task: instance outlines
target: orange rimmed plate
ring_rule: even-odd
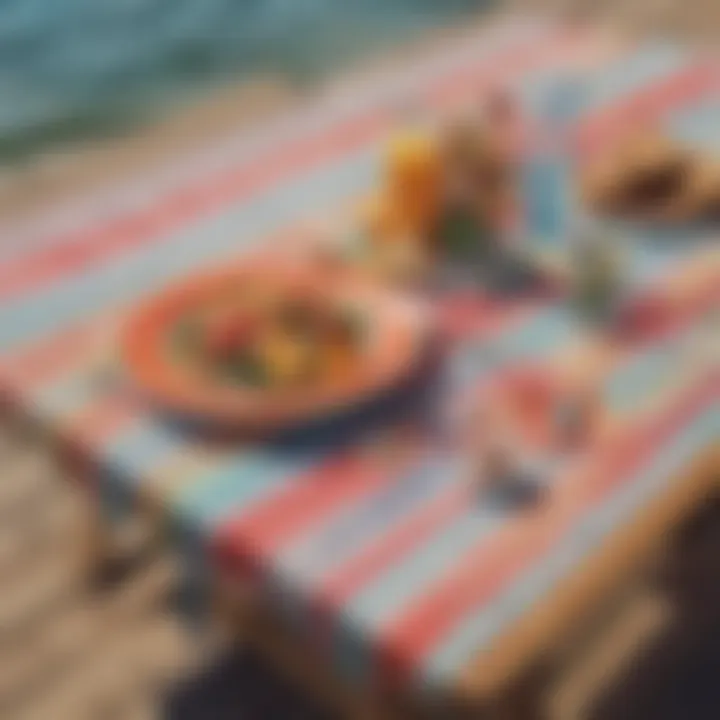
[[[201,275],[179,282],[142,304],[130,318],[121,337],[121,351],[123,362],[134,384],[154,403],[166,411],[214,425],[247,427],[256,430],[273,430],[314,420],[339,412],[371,399],[399,383],[413,371],[421,355],[430,325],[428,311],[416,302],[394,295],[383,289],[348,276],[331,276],[311,264],[284,261],[282,256],[268,254],[247,259],[233,267]],[[249,286],[280,290],[287,293],[316,297],[332,303],[350,303],[364,314],[368,328],[368,338],[354,363],[342,377],[329,378],[298,388],[255,388],[227,382],[196,372],[177,359],[171,340],[178,324],[204,306],[221,304]]]

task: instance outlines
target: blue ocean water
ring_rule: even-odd
[[[21,154],[45,142],[121,123],[166,99],[230,77],[240,78],[260,72],[281,73],[300,81],[312,79],[365,56],[488,5],[488,0],[0,0],[0,156]]]

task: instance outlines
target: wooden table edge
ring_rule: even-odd
[[[504,699],[513,695],[544,690],[544,683],[527,685],[525,679],[534,664],[557,648],[556,639],[564,637],[567,626],[582,622],[615,588],[637,568],[662,541],[702,500],[710,495],[720,475],[720,449],[712,447],[707,451],[698,455],[669,489],[641,511],[632,522],[617,530],[582,568],[560,585],[501,636],[490,651],[476,658],[457,680],[450,702],[457,700],[459,707],[468,709],[501,708],[499,717],[528,717],[524,711],[519,715],[505,714]],[[341,717],[370,719],[414,717],[416,698],[373,697],[369,692],[354,688],[344,681],[325,659],[319,658],[300,637],[284,629],[267,607],[233,579],[225,578],[224,586],[217,596],[225,608],[220,612],[234,614],[234,625],[243,638],[283,674],[309,693],[323,705],[338,711]],[[524,701],[536,706],[540,704],[539,698],[531,697]]]
[[[465,704],[473,706],[485,704],[502,695],[546,653],[550,653],[567,625],[581,622],[613,588],[641,565],[644,558],[662,544],[663,539],[712,491],[720,477],[720,449],[712,447],[695,459],[670,486],[667,490],[641,510],[632,522],[625,524],[611,535],[593,557],[584,562],[581,568],[559,585],[501,635],[490,650],[479,655],[460,675],[456,684],[456,692]]]

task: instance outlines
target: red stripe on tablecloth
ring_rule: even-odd
[[[285,544],[342,507],[348,506],[376,490],[395,476],[392,467],[354,454],[341,460],[338,466],[348,473],[346,477],[334,470],[329,474],[323,469],[284,487],[281,493],[270,497],[239,517],[235,517],[218,529],[216,544],[226,563],[234,553],[241,554],[248,547],[258,549],[265,554],[277,552]],[[465,328],[475,336],[482,336],[491,342],[493,334],[520,323],[531,314],[528,306],[505,307],[500,305],[488,306],[482,320],[475,318],[475,322]]]
[[[94,451],[96,447],[114,435],[118,429],[126,424],[130,418],[136,416],[141,410],[136,399],[128,395],[118,395],[109,403],[102,406],[92,406],[78,416],[53,428],[64,463],[69,471],[73,473],[79,481],[88,487],[96,488],[98,484],[97,474],[102,466],[102,461]]]
[[[453,509],[457,509],[457,496],[444,497],[428,513],[414,516],[406,526],[402,526],[386,545],[373,546],[367,556],[358,558],[357,570],[353,563],[343,568],[336,578],[331,579],[321,594],[323,605],[326,599],[341,600],[375,573],[380,571],[406,547],[411,547],[415,539],[430,531],[441,523],[443,517],[451,517]],[[233,554],[230,546],[236,544],[238,553],[243,549],[243,538],[252,538],[256,532],[267,551],[272,551],[291,539],[312,522],[320,519],[321,507],[317,508],[318,515],[308,511],[311,506],[299,503],[291,509],[295,519],[292,523],[269,519],[277,509],[279,519],[285,518],[277,498],[273,498],[254,524],[256,529],[237,518],[219,531],[226,558]],[[648,101],[637,103],[634,97],[625,102],[633,109],[633,117],[637,122],[639,109],[643,112],[663,112],[678,102],[687,101],[695,95],[677,94],[677,78],[673,78],[669,83],[660,82],[660,87],[668,89],[668,94],[660,93],[654,85],[647,93]],[[597,131],[604,128],[603,137],[605,141],[610,140],[612,132],[623,133],[628,114],[624,112],[600,112],[601,119],[597,122],[593,118],[587,122]],[[471,302],[464,308],[462,301],[448,308],[448,312],[456,314],[454,320],[458,336],[462,336],[472,322],[476,308]],[[692,304],[682,311],[683,316],[688,317],[697,311],[698,305]],[[339,492],[338,499],[344,502],[352,500],[353,496],[345,497]],[[693,88],[708,87],[699,83],[690,83]],[[707,297],[699,298],[699,305],[708,302]],[[298,490],[297,486],[292,486],[291,498]],[[293,501],[281,498],[291,506]],[[700,74],[706,78],[704,68]],[[650,288],[649,293],[655,292],[655,288]],[[330,504],[327,509],[333,509],[334,505]]]
[[[618,127],[628,133],[636,130],[643,124],[660,118],[663,113],[674,107],[688,104],[714,90],[720,90],[720,67],[717,62],[695,64],[681,70],[665,80],[627,98],[625,102],[608,108],[596,114],[580,129],[578,140],[580,151],[584,153],[592,153],[605,147],[609,139],[617,141]]]
[[[33,387],[61,374],[71,367],[92,346],[92,339],[97,336],[99,325],[96,317],[89,321],[73,325],[60,332],[44,337],[40,340],[11,353],[0,361],[0,384],[8,384],[27,387]]]
[[[703,382],[662,415],[637,433],[623,435],[614,450],[592,460],[583,472],[574,471],[572,483],[567,477],[563,484],[566,493],[544,511],[512,521],[495,535],[475,548],[435,589],[407,611],[382,633],[380,655],[380,676],[394,681],[402,680],[432,648],[470,613],[497,595],[516,577],[546,553],[582,514],[617,488],[645,462],[655,448],[700,410],[710,404],[715,382]],[[512,531],[524,530],[522,536]]]
[[[70,418],[59,428],[60,432],[89,451],[94,451],[117,433],[121,429],[126,426],[131,419],[136,417],[146,410],[145,404],[132,394],[126,391],[121,391],[112,395],[110,399],[102,404],[93,404],[86,407]]]
[[[611,133],[621,129],[630,115],[622,108],[629,107],[635,113],[633,117],[637,120],[638,112],[659,112],[665,108],[666,104],[690,99],[698,92],[707,88],[706,82],[711,75],[704,66],[700,71],[696,68],[681,72],[678,76],[654,86],[633,96],[607,111],[600,111],[598,119],[591,119],[589,127],[595,128],[595,136],[602,136],[605,141]],[[93,323],[83,323],[35,345],[28,352],[24,351],[10,359],[10,366],[15,371],[9,375],[20,378],[21,386],[32,386],[43,383],[64,372],[73,357],[81,357],[87,346],[87,342],[94,329]],[[0,364],[0,381],[12,387],[17,387],[16,383],[9,382],[4,369]],[[464,313],[460,312],[458,316],[459,328],[462,334],[462,326],[466,321],[462,319]],[[599,134],[605,122],[608,126],[603,133]],[[663,88],[670,88],[669,95],[663,93]],[[467,322],[472,323],[472,318],[468,317]],[[647,94],[648,100],[642,100]]]
[[[524,40],[524,45],[507,48],[503,51],[498,52],[496,59],[502,57],[508,60],[509,74],[500,73],[500,79],[509,80],[514,74],[519,75],[526,70],[542,70],[572,53],[583,52],[582,37],[563,31],[553,35],[555,41],[551,42],[547,39]],[[10,402],[22,402],[22,392],[36,390],[38,385],[49,385],[53,379],[69,371],[72,364],[64,358],[53,367],[50,362],[41,362],[42,372],[21,374],[20,383],[13,383],[0,371],[0,384],[3,394],[15,396]],[[174,218],[174,213],[182,214],[189,211],[193,203],[185,191],[172,197],[158,208],[158,212],[170,212]],[[68,352],[68,358],[73,355],[73,346],[69,334],[67,341],[62,337],[64,332],[71,333],[80,332],[81,336],[85,331],[78,331],[74,325],[72,329],[64,331],[50,341],[63,346],[63,357]],[[240,170],[224,176],[226,187],[238,187]],[[93,237],[100,230],[92,228],[79,236],[79,244],[89,244],[88,238]],[[351,122],[343,131],[339,131],[340,138],[347,138],[356,124]],[[517,52],[527,61],[520,64],[514,64],[509,61]],[[84,414],[95,421],[96,415],[102,417],[102,410],[98,409]],[[138,216],[134,218],[125,218],[119,223],[139,223],[142,217]],[[77,247],[69,250],[69,257],[76,258],[81,257],[82,253],[78,254]],[[114,399],[110,398],[108,412],[114,416]],[[74,353],[78,361],[82,361],[84,352]],[[198,188],[201,194],[211,191],[206,187]],[[480,65],[480,69],[487,65],[489,59],[485,58]],[[130,421],[133,413],[127,412],[126,421]],[[248,168],[244,168],[242,178],[247,176]],[[115,231],[109,231],[111,240],[115,235]],[[474,322],[468,319],[468,330]],[[451,83],[453,78],[446,78],[445,82]],[[120,430],[122,426],[119,422],[115,429]],[[472,75],[465,73],[468,80]],[[280,152],[277,157],[283,157]],[[228,185],[230,179],[234,180]],[[284,230],[281,234],[288,232]],[[457,82],[454,87],[458,87]],[[75,346],[79,349],[80,345]]]
[[[77,365],[78,358],[92,351],[92,339],[97,335],[97,322],[84,322],[47,337],[10,354],[0,361],[0,399],[12,412],[23,411],[23,403],[30,388],[34,388],[69,371]]]
[[[300,502],[292,504],[296,493],[302,496],[302,486],[290,485],[289,499],[283,496],[272,498],[252,525],[246,524],[247,520],[235,519],[218,531],[226,562],[233,554],[233,545],[236,553],[241,554],[245,546],[244,540],[251,538],[257,547],[263,547],[268,553],[276,550],[296,536],[313,522],[319,521],[325,512],[335,509],[335,501],[344,503],[354,500],[353,483],[348,483],[348,495],[339,492],[327,506],[314,508],[310,503]],[[457,508],[455,496],[442,499],[432,512],[414,517],[407,527],[398,528],[397,538],[398,546],[394,548],[392,542],[372,550],[366,558],[359,558],[356,577],[352,564],[344,568],[336,580],[331,580],[327,589],[321,593],[322,598],[336,599],[344,597],[377,571],[381,571],[406,545],[411,546],[414,538],[432,530],[446,514]],[[654,85],[648,90],[648,97],[653,98],[652,102],[637,103],[634,97],[620,104],[632,106],[636,114],[639,106],[644,111],[663,112],[676,102],[687,101],[692,95],[676,95],[676,77],[669,82],[660,82],[659,87],[669,87],[670,94],[659,93]],[[622,112],[600,112],[601,120],[597,123],[592,119],[588,121],[596,130],[608,125],[603,137],[608,141],[612,132],[623,133],[627,114]],[[464,308],[462,300],[446,310],[454,315],[455,332],[462,337],[472,324],[476,307],[471,302]],[[384,479],[377,478],[367,487],[373,487]],[[292,512],[292,523],[286,514]],[[315,488],[307,490],[312,494],[316,492]],[[277,511],[277,518],[270,520]],[[663,103],[657,102],[659,97],[663,99]],[[282,506],[289,508],[283,512]]]
[[[339,608],[356,592],[382,572],[386,570],[457,515],[465,507],[468,500],[468,489],[463,487],[453,487],[448,494],[438,499],[436,503],[411,516],[407,521],[398,523],[379,543],[369,543],[365,551],[330,575],[317,591],[318,604],[325,608],[332,607]],[[720,288],[714,287],[703,293],[676,318],[675,325],[687,323],[691,316],[716,303],[720,297]],[[504,369],[493,379],[494,383],[501,383],[505,373]],[[674,325],[668,325],[661,332],[672,332]],[[632,350],[628,347],[622,356],[626,357]],[[507,372],[511,374],[513,368],[506,368]],[[660,337],[659,333],[655,337],[656,342]]]
[[[372,110],[321,134],[312,136],[278,149],[268,157],[261,158],[201,185],[182,189],[158,204],[109,223],[72,234],[67,240],[17,258],[0,269],[0,298],[5,300],[62,279],[69,275],[109,260],[136,247],[162,241],[172,230],[219,209],[232,201],[246,200],[293,176],[312,169],[359,148],[391,126],[392,118],[385,110]],[[525,42],[520,47],[512,45],[501,49],[494,58],[485,58],[478,68],[491,66],[504,82],[560,57],[571,48],[577,49],[583,38],[564,28],[549,36]],[[444,78],[425,92],[430,95],[446,85],[458,82],[454,75]],[[464,71],[467,82],[477,87],[483,83],[474,82],[472,72]],[[519,53],[523,63],[513,61]]]

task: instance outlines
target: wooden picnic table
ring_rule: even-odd
[[[533,510],[520,511],[483,502],[464,479],[459,458],[434,444],[401,414],[368,423],[349,445],[334,438],[292,445],[215,442],[166,422],[126,386],[111,357],[115,332],[138,301],[174,278],[234,259],[289,227],[311,207],[328,208],[359,194],[372,182],[376,146],[393,123],[388,101],[408,92],[446,111],[502,80],[517,90],[530,110],[541,102],[543,92],[568,66],[592,80],[581,128],[594,151],[634,123],[658,119],[684,137],[707,143],[716,140],[718,83],[715,68],[672,45],[632,46],[587,29],[513,20],[377,81],[359,86],[232,142],[135,195],[113,217],[77,216],[74,226],[0,247],[0,387],[9,412],[30,422],[62,455],[95,498],[100,535],[129,514],[141,512],[169,540],[195,590],[219,588],[220,600],[246,603],[250,630],[274,650],[278,663],[297,655],[308,674],[314,664],[352,706],[364,697],[371,714],[396,702],[434,708],[443,702],[474,707],[489,701],[532,667],[609,588],[628,576],[641,556],[707,491],[718,468],[718,373],[696,340],[716,333],[707,314],[719,304],[720,249],[709,233],[629,233],[628,263],[640,293],[677,293],[686,311],[669,331],[619,349],[560,302],[449,296],[444,300],[454,336],[443,378],[446,402],[471,396],[516,363],[545,367],[559,377],[576,364],[594,368],[608,418],[603,435],[582,454],[545,467],[548,500]],[[515,714],[530,718],[527,705]]]

